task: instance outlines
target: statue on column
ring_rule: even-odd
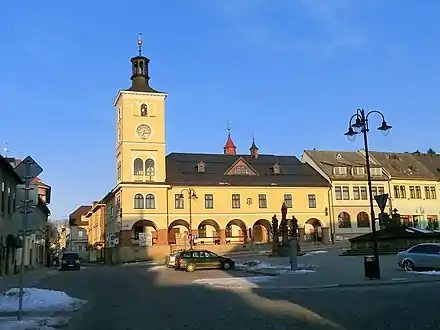
[[[297,242],[297,250],[299,254],[301,252],[300,247],[298,236],[298,220],[294,217],[296,216],[292,216],[292,221],[291,219],[292,225],[292,239],[296,240]]]
[[[272,218],[272,231],[273,241],[274,243],[278,243],[278,220],[275,214]]]
[[[282,237],[282,243],[283,245],[287,245],[288,243],[288,233],[287,214],[287,207],[285,202],[284,201],[281,207],[282,219],[280,225],[280,230]]]

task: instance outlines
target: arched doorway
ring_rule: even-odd
[[[350,213],[345,212],[341,212],[338,216],[338,228],[344,228],[346,229],[351,228],[351,218],[349,214]]]
[[[168,227],[168,243],[171,244],[181,245],[185,247],[190,244],[189,243],[189,236],[188,238],[190,226],[188,222],[185,220],[181,219],[177,219],[170,223]]]
[[[198,242],[196,243],[203,244],[210,243],[219,244],[220,242],[220,227],[218,223],[214,220],[212,219],[204,219],[198,226]]]
[[[149,220],[140,220],[133,224],[132,229],[132,239],[139,241],[139,246],[148,246],[155,245],[157,241],[157,226],[153,221]]]
[[[246,225],[243,220],[239,219],[234,219],[230,221],[229,221],[225,229],[226,242],[229,243],[246,243],[248,238],[247,226]]]
[[[271,224],[268,220],[264,219],[259,219],[254,223],[253,228],[253,241],[257,243],[267,243],[271,242],[271,238],[272,228]]]
[[[305,239],[310,241],[317,242],[321,242],[322,240],[322,224],[320,220],[315,218],[309,218],[305,223],[304,229],[305,233]]]
[[[361,211],[363,212],[359,212],[357,216],[357,227],[360,228],[366,228],[370,227],[369,220],[369,215],[365,212]]]

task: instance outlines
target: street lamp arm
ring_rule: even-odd
[[[358,113],[354,113],[356,114],[353,114],[349,120],[349,125],[347,126],[351,127],[353,123],[353,119],[355,118],[358,119],[358,118],[360,119],[361,117]]]
[[[385,117],[384,116],[380,111],[376,110],[371,110],[373,111],[369,111],[365,117],[367,121],[369,117],[369,116],[374,113],[376,113],[380,115],[382,119],[382,121],[385,121]]]

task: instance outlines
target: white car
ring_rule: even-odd
[[[165,263],[166,267],[168,267],[173,268],[175,264],[176,255],[177,257],[180,253],[180,251],[175,251],[168,255],[165,259]]]

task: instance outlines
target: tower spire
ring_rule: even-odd
[[[152,88],[149,84],[149,64],[150,60],[146,57],[142,55],[142,44],[143,46],[142,34],[140,31],[138,34],[137,46],[138,44],[138,55],[132,58],[131,57],[132,69],[132,77],[131,75],[132,84],[130,88],[126,91],[144,92],[157,93],[162,93]]]
[[[257,146],[256,145],[255,141],[255,137],[253,137],[252,142],[252,144],[249,150],[250,150],[251,157],[252,155],[254,158],[258,158],[258,150],[259,150]]]
[[[142,38],[142,34],[140,31],[138,34],[138,49],[139,55],[138,55],[139,57],[142,56],[142,45],[143,43]]]
[[[228,121],[228,136],[227,141],[223,149],[224,149],[224,154],[233,155],[237,154],[236,153],[236,147],[232,140],[231,135],[231,128],[230,121]]]

